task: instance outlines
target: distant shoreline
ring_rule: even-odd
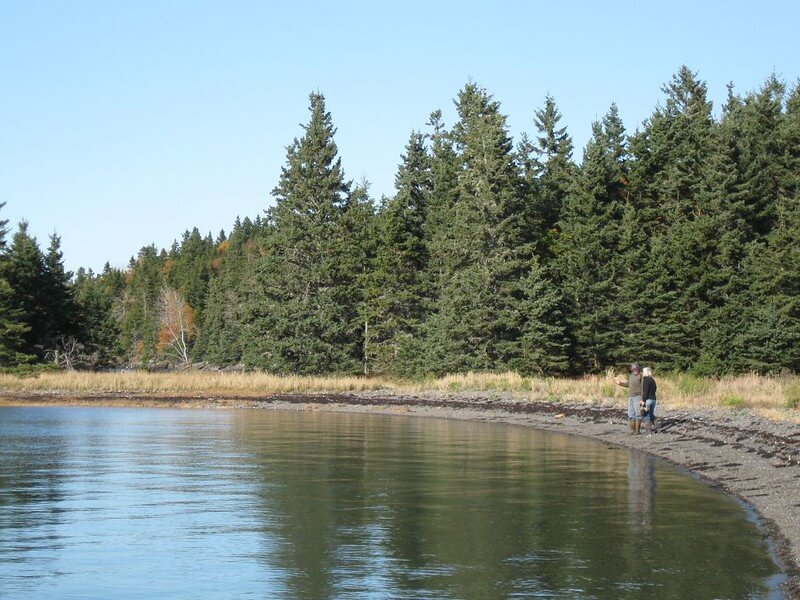
[[[508,394],[427,392],[413,393],[379,390],[348,393],[290,393],[240,397],[204,394],[90,393],[44,391],[26,392],[0,390],[0,406],[24,405],[160,407],[169,408],[244,408],[340,411],[445,418],[510,424],[589,437],[607,443],[641,450],[685,468],[751,506],[759,516],[788,578],[783,587],[789,597],[800,597],[800,425],[790,422],[777,422],[761,418],[751,411],[707,408],[685,410],[666,406],[661,409],[660,432],[651,436],[628,434],[625,414],[620,406],[515,399]]]

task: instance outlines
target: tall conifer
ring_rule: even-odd
[[[372,270],[366,278],[364,307],[365,317],[371,325],[365,355],[371,373],[395,375],[410,375],[422,367],[420,357],[424,348],[420,339],[422,325],[430,296],[429,281],[425,274],[428,264],[428,251],[425,238],[425,228],[429,199],[432,188],[430,158],[426,152],[424,135],[412,132],[395,179],[396,195],[385,202],[379,215],[377,228],[378,244]]]
[[[626,315],[620,312],[620,286],[623,277],[630,276],[621,263],[621,224],[624,211],[622,192],[626,182],[624,134],[614,105],[607,115],[604,123],[593,124],[593,135],[585,150],[584,159],[574,185],[565,202],[556,245],[556,263],[567,307],[567,318],[570,334],[574,341],[573,360],[579,371],[596,371],[615,365],[620,359],[619,347],[626,328]]]
[[[14,291],[7,278],[10,265],[6,249],[7,220],[0,220],[0,367],[7,367],[30,361],[33,357],[29,354],[24,353],[26,335],[30,332],[30,328],[23,320],[24,314],[22,309],[17,304]],[[0,210],[4,207],[6,203],[0,203]]]
[[[439,237],[442,243],[433,249],[444,268],[434,310],[426,325],[431,345],[431,364],[440,372],[504,368],[508,361],[508,342],[518,338],[520,323],[519,313],[515,304],[521,296],[520,285],[523,270],[527,267],[530,249],[525,243],[527,233],[521,226],[524,212],[520,178],[510,137],[507,132],[506,117],[500,113],[499,105],[484,89],[469,83],[459,94],[456,104],[460,118],[452,132],[458,159],[456,200],[451,208],[448,235]]]
[[[283,167],[279,183],[273,192],[278,204],[267,213],[272,230],[264,245],[264,256],[258,265],[250,291],[243,357],[247,364],[276,372],[311,373],[351,373],[360,371],[360,331],[350,317],[349,294],[349,275],[341,271],[343,223],[344,207],[350,187],[343,174],[337,148],[333,138],[335,131],[322,94],[312,93],[310,97],[311,117],[302,138],[294,140],[287,150],[287,164]]]

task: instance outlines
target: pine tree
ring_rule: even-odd
[[[7,256],[8,263],[7,279],[12,291],[12,305],[14,310],[20,311],[28,328],[21,351],[26,354],[35,355],[39,360],[43,360],[52,340],[49,311],[49,299],[47,295],[48,282],[45,278],[45,258],[35,238],[29,235],[27,222],[22,221],[14,235]]]
[[[520,284],[522,273],[528,265],[532,249],[526,242],[529,233],[523,229],[524,200],[521,196],[521,179],[517,169],[512,143],[507,131],[506,117],[500,113],[498,103],[483,89],[470,82],[459,94],[456,104],[460,118],[452,132],[458,159],[456,199],[448,212],[449,220],[443,236],[440,232],[431,248],[431,259],[440,269],[434,312],[425,323],[431,347],[430,366],[439,372],[505,368],[511,357],[509,343],[519,337],[520,315],[514,304],[521,298]]]
[[[167,259],[166,251],[159,252],[153,244],[140,249],[137,257],[131,259],[125,277],[125,289],[119,301],[119,309],[121,316],[120,328],[121,332],[120,347],[129,365],[146,365],[157,357],[156,347],[158,340],[157,330],[158,308],[158,299],[160,291],[164,284],[164,269]]]
[[[532,186],[530,200],[534,205],[533,211],[537,216],[538,253],[546,257],[552,252],[551,248],[562,214],[567,196],[572,186],[576,171],[572,158],[573,144],[566,127],[559,127],[562,116],[553,97],[548,94],[543,108],[535,111],[534,123],[537,130],[536,143],[523,146],[523,150],[528,157],[527,171],[532,172],[526,179],[534,178],[536,183]]]
[[[665,107],[658,107],[642,131],[633,136],[630,147],[634,160],[631,167],[630,197],[642,230],[648,238],[650,254],[637,281],[643,283],[638,293],[647,300],[636,320],[639,335],[649,342],[648,356],[640,358],[662,369],[687,369],[695,365],[700,354],[701,336],[708,311],[706,274],[713,241],[707,237],[710,202],[707,181],[707,162],[710,155],[714,124],[711,117],[712,106],[706,95],[706,85],[684,65],[663,89],[666,95]]]
[[[342,226],[345,202],[350,186],[344,179],[337,148],[333,140],[335,130],[321,94],[313,92],[310,97],[311,118],[302,138],[294,140],[287,153],[287,164],[282,170],[280,182],[273,192],[278,204],[268,212],[272,232],[266,240],[263,258],[258,265],[250,292],[243,358],[248,365],[283,373],[357,373],[361,366],[360,330],[350,318],[352,307],[347,305],[352,283],[340,267],[342,246],[338,240],[344,233]]]
[[[23,311],[15,305],[15,294],[9,282],[7,277],[10,266],[6,250],[7,220],[0,220],[0,367],[9,367],[30,362],[34,356],[23,352],[26,336],[30,330],[29,326],[23,321]],[[4,207],[6,203],[0,203],[0,210]]]
[[[78,334],[76,318],[76,307],[71,288],[72,273],[66,271],[63,262],[63,256],[60,237],[55,233],[50,236],[50,242],[47,252],[44,257],[44,269],[45,295],[47,299],[47,311],[49,318],[50,339],[49,348],[53,353],[59,351],[58,346],[71,339],[73,344]]]
[[[78,367],[91,369],[113,366],[116,362],[119,338],[119,325],[114,312],[115,289],[114,276],[109,275],[112,270],[108,265],[101,276],[96,275],[90,270],[79,269],[71,286],[71,291],[74,298],[75,312],[73,319],[78,328],[77,339],[79,346]]]
[[[528,273],[521,283],[523,295],[518,307],[524,318],[520,331],[519,339],[515,343],[514,354],[508,362],[509,367],[524,375],[559,374],[569,370],[568,339],[565,323],[562,293],[539,263],[538,259],[534,258]]]
[[[603,122],[593,124],[593,135],[584,152],[584,159],[572,190],[566,199],[556,245],[556,266],[565,298],[570,335],[574,341],[573,360],[579,371],[598,371],[616,364],[621,358],[620,347],[626,319],[619,304],[621,279],[631,276],[623,266],[621,251],[622,232],[620,226],[624,211],[623,190],[626,184],[624,133],[614,105]]]
[[[753,245],[744,268],[750,282],[744,303],[745,307],[739,334],[735,340],[738,362],[733,365],[737,372],[753,371],[764,373],[797,372],[800,367],[800,195],[781,203],[776,207],[777,223],[764,242]]]
[[[422,134],[412,132],[395,179],[396,195],[384,203],[378,218],[378,245],[372,269],[364,281],[365,296],[363,307],[365,322],[369,324],[365,356],[369,373],[409,376],[422,368],[419,358],[423,349],[420,336],[430,293],[426,271],[428,263],[425,229],[428,205],[432,187],[430,161]]]
[[[199,328],[197,344],[202,350],[203,354],[198,357],[215,365],[224,366],[236,365],[242,361],[244,326],[244,309],[246,302],[247,285],[254,272],[254,266],[260,251],[259,240],[264,234],[261,226],[256,226],[248,217],[241,221],[237,218],[230,235],[218,244],[211,262],[212,268],[208,294],[201,314],[202,320]]]

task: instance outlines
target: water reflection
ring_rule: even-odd
[[[646,455],[605,447],[594,442],[511,427],[397,417],[292,412],[51,409],[0,409],[0,588],[14,598],[59,597],[151,597],[155,588],[161,597],[434,598],[511,597],[640,598],[760,597],[765,591],[764,580],[775,571],[757,531],[736,503]]]
[[[631,524],[645,534],[650,533],[652,526],[652,516],[654,508],[654,501],[656,480],[654,475],[655,467],[653,458],[645,453],[631,452],[628,457],[628,501]]]

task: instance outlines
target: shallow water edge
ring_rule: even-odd
[[[770,540],[787,579],[780,586],[788,598],[800,598],[800,576],[798,552],[800,548],[800,462],[800,428],[790,424],[777,424],[743,413],[705,409],[689,413],[670,410],[668,406],[661,410],[659,434],[628,436],[625,416],[619,408],[597,405],[520,401],[490,394],[450,395],[438,393],[407,395],[378,392],[350,394],[288,394],[249,398],[200,396],[162,397],[126,393],[79,396],[54,392],[44,394],[0,396],[0,405],[31,405],[130,406],[204,408],[260,408],[264,409],[362,412],[502,423],[560,432],[596,439],[614,446],[634,448],[666,460],[685,469],[742,501],[754,511]]]

